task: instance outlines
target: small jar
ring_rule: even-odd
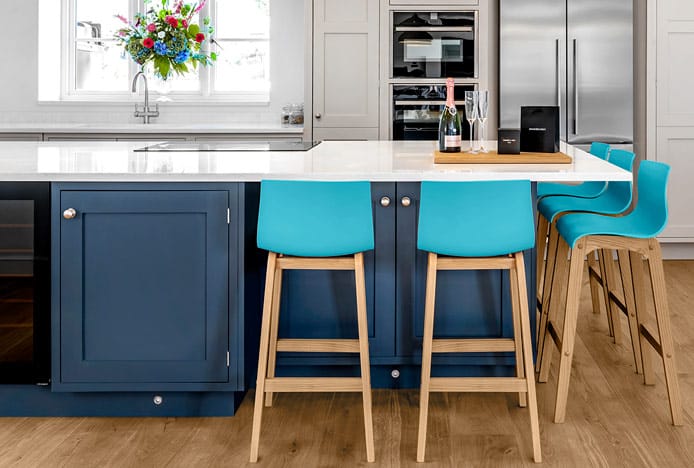
[[[289,125],[304,125],[304,108],[303,104],[293,104],[289,116]]]
[[[285,125],[289,125],[290,121],[290,117],[292,110],[292,105],[288,104],[287,104],[282,107],[281,114],[281,124],[287,126]]]

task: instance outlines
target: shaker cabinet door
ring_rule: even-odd
[[[439,271],[437,277],[434,334],[435,338],[463,338],[511,337],[513,333],[508,272],[496,270],[474,271]],[[397,183],[397,224],[396,309],[396,354],[409,364],[419,364],[422,347],[427,261],[428,253],[417,249],[417,231],[420,183]],[[442,354],[434,357],[434,364],[441,363],[479,365],[505,365],[513,363],[501,354],[466,353],[462,354]],[[530,292],[535,283],[532,251],[527,251],[525,255],[531,311],[534,311],[534,294]]]
[[[372,0],[314,0],[314,22],[313,125],[315,129],[330,128],[378,128],[379,60],[379,2]]]
[[[128,384],[128,389],[138,389],[138,383],[229,382],[227,355],[229,346],[228,315],[229,246],[227,217],[228,191],[61,191],[60,196],[60,363],[60,383],[100,383],[99,389],[121,388],[117,384]]]

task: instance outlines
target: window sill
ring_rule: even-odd
[[[150,104],[158,104],[165,107],[189,106],[240,107],[244,106],[263,107],[269,107],[271,103],[269,98],[261,99],[250,99],[246,100],[238,99],[226,99],[222,97],[210,99],[198,99],[188,98],[181,96],[166,97],[166,99],[161,99],[160,96],[150,96]],[[145,96],[139,96],[128,99],[104,99],[103,97],[93,98],[75,98],[60,100],[41,100],[37,101],[39,106],[53,107],[78,107],[88,105],[97,105],[107,107],[132,106],[143,102]]]

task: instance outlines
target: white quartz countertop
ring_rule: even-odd
[[[485,180],[528,179],[534,181],[576,182],[593,180],[616,181],[632,181],[632,174],[576,148],[565,145],[561,148],[574,159],[568,164],[433,164],[434,142],[410,141],[327,141],[306,152],[138,152],[132,151],[150,144],[145,142],[14,142],[0,143],[0,181],[45,181],[158,182],[213,182],[258,181],[262,179],[403,181],[438,180]]]
[[[58,123],[54,124],[46,123],[32,123],[0,124],[0,133],[62,133],[85,134],[113,133],[136,134],[211,134],[219,133],[230,134],[261,134],[265,133],[288,134],[303,134],[303,126],[284,126],[277,124],[258,122],[251,122],[247,123],[199,124],[186,123],[182,124],[152,123],[148,124],[136,123]]]

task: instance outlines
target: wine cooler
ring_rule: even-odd
[[[393,107],[392,140],[438,140],[439,119],[446,102],[446,85],[393,85]],[[476,84],[455,85],[455,102],[460,111],[464,111],[464,101],[465,91],[473,91],[477,88]],[[464,141],[469,138],[469,126],[465,123],[462,127],[462,137]]]
[[[0,384],[17,384],[24,383],[49,384],[50,371],[50,188],[48,183],[0,183]]]

